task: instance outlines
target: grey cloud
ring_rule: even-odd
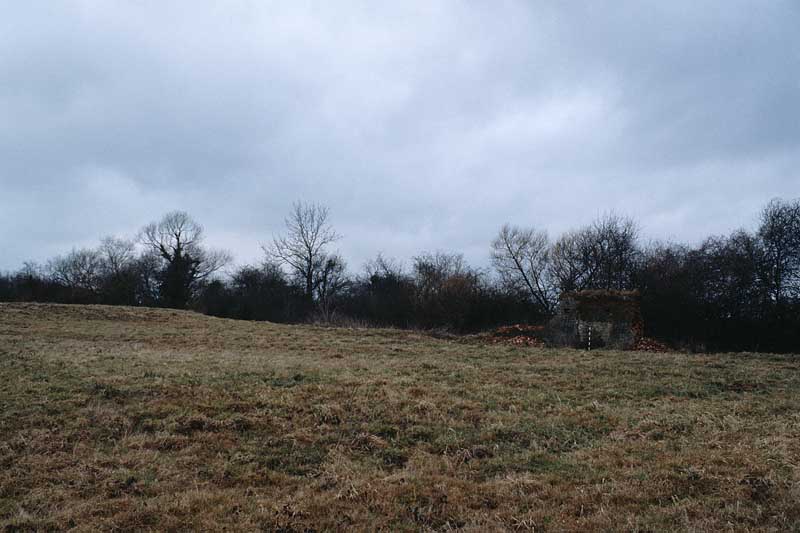
[[[423,249],[456,249],[478,264],[486,264],[490,239],[503,221],[540,226],[556,234],[610,209],[638,216],[648,236],[689,240],[751,224],[758,209],[772,196],[798,197],[800,98],[800,12],[793,2],[636,2],[539,5],[510,1],[480,5],[422,1],[394,3],[239,3],[200,8],[192,2],[95,4],[82,2],[8,3],[0,30],[0,269],[17,268],[25,259],[42,259],[110,233],[130,234],[166,210],[189,210],[206,226],[213,244],[231,249],[240,262],[258,260],[259,244],[280,230],[284,214],[295,198],[327,203],[344,239],[338,244],[354,269],[379,250],[406,259]]]

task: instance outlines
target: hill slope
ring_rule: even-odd
[[[181,311],[0,303],[0,527],[48,529],[254,529],[291,531],[345,529],[583,530],[597,528],[640,530],[699,529],[782,530],[800,527],[800,377],[800,362],[791,356],[650,354],[630,352],[585,352],[444,341],[405,331],[332,329],[231,321]]]

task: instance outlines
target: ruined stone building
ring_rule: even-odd
[[[591,348],[604,347],[619,349],[631,349],[642,334],[642,324],[638,291],[588,290],[566,293],[561,296],[556,315],[550,322],[547,328],[547,336],[550,343],[559,346],[571,346],[581,348],[588,348],[591,341]]]

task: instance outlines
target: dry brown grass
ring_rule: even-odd
[[[222,530],[311,531],[342,530],[554,530],[702,531],[711,530],[770,531],[800,529],[800,363],[796,357],[757,354],[697,355],[600,351],[586,352],[465,343],[401,331],[334,329],[229,321],[169,310],[17,304],[2,304],[0,314],[0,526],[6,530]]]

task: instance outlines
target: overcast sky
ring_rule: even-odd
[[[329,205],[333,224],[344,237],[337,245],[355,272],[378,251],[405,260],[422,250],[460,251],[477,266],[488,264],[489,243],[503,222],[547,229],[552,237],[610,210],[637,218],[646,237],[696,242],[704,236],[754,226],[759,209],[772,197],[800,197],[800,2],[786,1],[441,2],[428,0],[392,2],[205,2],[0,1],[0,270],[19,268],[24,260],[43,260],[111,234],[128,236],[169,210],[186,210],[205,226],[209,244],[230,249],[239,264],[260,260],[259,244],[278,231],[294,199]]]

